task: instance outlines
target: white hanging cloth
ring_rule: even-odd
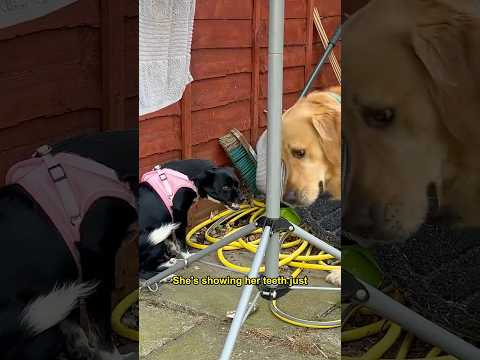
[[[156,111],[180,100],[185,88],[193,79],[190,72],[191,46],[195,8],[195,0],[140,0],[139,5],[139,111],[140,115]]]

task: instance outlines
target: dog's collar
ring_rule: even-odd
[[[327,92],[332,98],[340,104],[341,104],[341,96],[333,92]]]

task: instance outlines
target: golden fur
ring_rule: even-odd
[[[282,158],[286,166],[288,175],[286,189],[286,193],[294,203],[307,206],[313,203],[319,195],[322,185],[324,191],[330,192],[335,198],[340,199],[341,195],[341,106],[338,102],[329,92],[333,92],[340,95],[340,87],[335,87],[322,91],[314,91],[301,99],[284,113],[283,118],[282,137],[283,135]],[[304,151],[304,156],[300,158],[297,151]]]
[[[477,63],[480,58],[480,18],[478,2],[473,0],[374,0],[350,19],[344,31],[343,44],[343,77],[344,81],[343,104],[343,127],[352,155],[348,189],[343,198],[344,228],[362,236],[366,245],[380,241],[400,241],[412,235],[426,219],[428,209],[427,188],[433,184],[436,188],[440,208],[448,208],[458,215],[457,224],[478,225],[480,221],[478,214],[480,187],[480,162],[476,156],[480,147],[480,68]],[[391,125],[380,124],[374,114],[393,114]]]

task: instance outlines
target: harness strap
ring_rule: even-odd
[[[166,193],[167,197],[171,200],[173,200],[173,196],[174,196],[173,190],[168,180],[167,174],[166,174],[158,164],[154,168],[158,175],[160,180],[160,184],[163,188]]]
[[[74,194],[72,190],[70,182],[63,167],[55,158],[51,153],[52,148],[48,145],[44,145],[39,147],[34,155],[38,154],[46,165],[49,175],[62,201],[63,206],[70,219],[72,226],[78,226],[81,220],[81,212]]]

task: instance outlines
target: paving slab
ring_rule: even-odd
[[[190,358],[195,352],[195,360],[216,359],[223,344],[230,322],[226,317],[227,312],[235,309],[239,299],[242,287],[233,286],[179,285],[164,284],[156,294],[145,290],[141,294],[140,316],[142,337],[146,340],[146,345],[142,346],[141,353],[145,360],[167,359],[174,358],[178,360],[184,356]],[[292,326],[276,318],[271,312],[267,300],[260,299],[256,310],[245,322],[241,335],[244,340],[239,340],[236,348],[238,352],[234,359],[309,359],[313,356],[317,359],[340,359],[340,329],[308,329]],[[280,308],[292,315],[307,319],[313,319],[339,300],[339,293],[321,293],[311,291],[292,291],[278,301]],[[186,279],[211,277],[218,278],[229,276],[233,278],[240,278],[244,276],[198,262],[176,274]],[[318,272],[304,272],[310,276],[310,285],[326,285],[323,279],[326,273]],[[229,257],[238,264],[248,264],[251,260],[251,254],[242,254],[236,251]],[[209,262],[218,263],[214,254],[204,259]],[[164,329],[155,329],[155,318],[159,322]]]
[[[171,310],[165,307],[159,308],[155,305],[151,305],[146,298],[142,298],[142,305],[139,313],[141,326],[139,346],[140,355],[143,356],[147,355],[153,350],[160,347],[184,334],[201,322],[203,318],[190,313]]]
[[[209,321],[193,329],[179,338],[153,351],[143,359],[146,360],[163,360],[167,359],[184,360],[198,359],[199,360],[216,360],[221,351],[228,327],[220,327],[214,322]],[[253,359],[278,360],[303,360],[340,359],[340,356],[333,357],[328,355],[326,352],[324,357],[319,353],[315,353],[316,349],[301,349],[307,353],[303,353],[296,348],[288,348],[289,344],[280,344],[278,339],[273,339],[249,336],[244,334],[239,339],[231,358],[233,360],[249,360]]]

